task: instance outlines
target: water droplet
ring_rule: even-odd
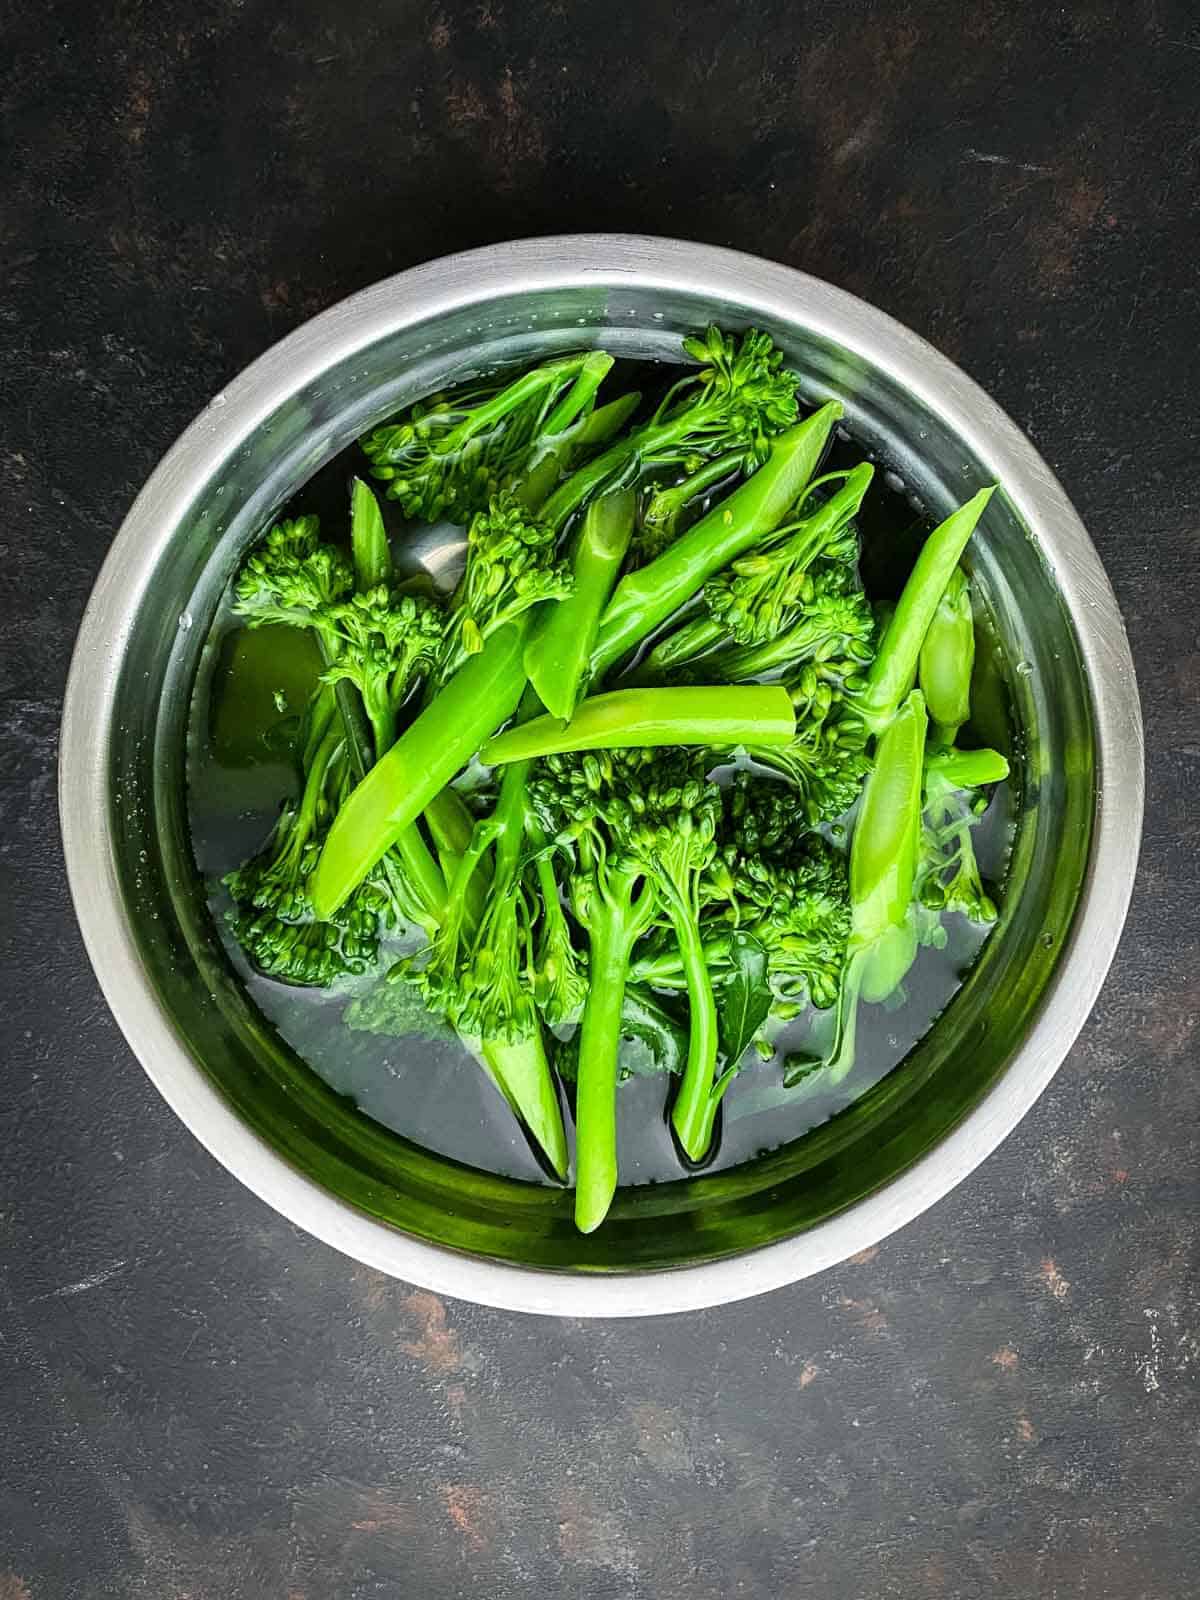
[[[900,475],[894,471],[888,470],[883,475],[883,481],[886,487],[893,492],[902,493],[905,487],[904,482]]]
[[[1034,669],[1033,663],[1024,659],[1016,662],[1016,670],[1019,675],[1026,677],[1032,676]]]
[[[193,624],[193,619],[190,613],[186,610],[178,616],[178,625],[181,631],[186,631],[190,630]]]
[[[664,320],[664,313],[657,311],[652,314],[653,320],[658,321]]]
[[[221,408],[225,406],[227,402],[224,394],[218,394],[212,398],[209,405],[213,408]]]
[[[1055,941],[1055,937],[1053,931],[1047,931],[1041,935],[1041,943],[1047,949],[1052,948]]]

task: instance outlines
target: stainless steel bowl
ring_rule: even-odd
[[[100,576],[78,638],[67,695],[61,754],[61,811],[70,882],[88,950],[113,1012],[153,1082],[188,1126],[231,1172],[290,1219],[359,1260],[440,1292],[507,1308],[582,1316],[676,1311],[745,1297],[819,1271],[891,1233],[943,1196],[1004,1138],[1047,1084],[1091,1009],[1118,941],[1133,881],[1143,802],[1142,732],[1132,663],[1118,610],[1092,544],[1060,487],[1022,433],[958,368],[887,316],[825,283],[745,255],[666,240],[602,234],[527,241],[451,257],[387,280],[323,314],[267,353],[210,403],[157,468],[127,517]],[[622,1194],[609,1224],[587,1240],[574,1232],[565,1195],[476,1174],[406,1144],[341,1101],[294,1058],[247,1001],[216,941],[187,842],[183,774],[186,710],[208,624],[239,555],[286,496],[364,429],[408,401],[480,370],[591,343],[638,358],[673,355],[681,334],[708,322],[766,327],[801,374],[807,399],[842,398],[850,432],[936,514],[993,479],[1003,485],[973,546],[974,573],[999,630],[1019,733],[1023,795],[1003,918],[955,1001],[908,1060],[847,1113],[791,1146],[726,1173]]]

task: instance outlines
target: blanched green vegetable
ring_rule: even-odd
[[[526,648],[525,665],[531,683],[550,715],[566,721],[572,716],[588,677],[590,656],[603,610],[614,587],[634,529],[635,495],[627,489],[594,500],[585,513],[572,560],[572,588],[561,604],[547,608],[535,625]]]
[[[399,500],[406,515],[435,521],[443,517],[463,521],[485,508],[492,497],[518,479],[531,463],[542,443],[563,431],[592,404],[597,388],[611,367],[613,359],[602,351],[563,357],[530,370],[504,385],[486,385],[419,403],[403,419],[382,425],[361,441],[375,477],[386,482],[388,495]]]
[[[997,752],[954,747],[969,718],[974,639],[970,591],[958,561],[993,491],[983,490],[930,533],[894,608],[863,592],[858,528],[873,528],[870,463],[819,473],[841,406],[831,401],[800,421],[795,378],[766,334],[708,331],[683,345],[691,361],[655,406],[634,393],[596,404],[613,359],[602,351],[571,354],[419,404],[362,441],[374,471],[408,515],[465,527],[465,570],[448,599],[431,579],[397,581],[381,505],[365,482],[352,480],[348,548],[324,542],[314,518],[281,522],[243,564],[234,604],[249,624],[307,629],[321,656],[303,686],[309,709],[271,726],[272,751],[292,740],[298,785],[262,852],[228,878],[236,937],[264,973],[322,986],[388,961],[395,982],[366,989],[346,1012],[351,1026],[458,1038],[474,1055],[559,1180],[569,1172],[559,1077],[575,1097],[575,1223],[590,1234],[607,1215],[619,1182],[617,1096],[627,1035],[640,1039],[639,1070],[664,1072],[664,1102],[683,1166],[710,1154],[723,1098],[745,1060],[776,1095],[794,1081],[835,1086],[853,1069],[859,1006],[895,997],[921,945],[945,945],[957,911],[982,924],[997,916],[976,862],[971,832],[1008,764]],[[824,1061],[792,1048],[790,1030],[833,1008],[834,1041]]]
[[[487,766],[564,752],[620,748],[684,745],[724,748],[746,744],[761,748],[787,744],[795,734],[795,719],[790,697],[783,687],[750,685],[621,690],[586,698],[573,720],[565,724],[555,717],[541,717],[508,730],[485,744],[480,757]]]
[[[701,589],[708,579],[778,527],[816,470],[842,408],[838,402],[829,402],[806,420],[775,439],[767,460],[752,476],[655,559],[622,579],[603,617],[593,657],[593,675],[597,679]]]
[[[312,901],[318,917],[331,917],[429,803],[467,763],[487,737],[515,711],[526,681],[523,661],[527,616],[496,631],[477,655],[472,655],[347,798],[330,830],[312,879]]]
[[[952,581],[960,557],[994,491],[994,485],[980,491],[928,535],[884,633],[861,700],[862,716],[872,732],[882,732],[915,681],[921,648],[947,585]]]
[[[970,718],[970,691],[975,652],[974,623],[969,585],[961,567],[956,567],[931,619],[920,651],[918,677],[933,726],[932,742],[936,745],[952,746],[960,728]]]
[[[858,998],[879,1002],[895,991],[911,966],[918,946],[912,908],[920,842],[927,715],[922,694],[914,689],[881,735],[854,826],[850,854],[850,892],[851,926],[840,998],[834,1046],[828,1064],[828,1079],[835,1084],[847,1075],[854,1063]]]

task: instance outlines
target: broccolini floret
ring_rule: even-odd
[[[559,358],[527,371],[508,382],[481,385],[417,403],[402,419],[382,425],[360,441],[376,478],[386,482],[388,496],[399,500],[406,515],[433,522],[443,518],[464,523],[529,470],[538,452],[590,408],[597,390],[613,361],[602,351]]]

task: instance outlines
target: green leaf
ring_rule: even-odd
[[[620,1061],[621,1077],[649,1076],[659,1073],[681,1074],[686,1059],[688,1042],[687,1030],[647,991],[629,985],[624,996],[622,1019],[623,1040]]]
[[[772,1003],[772,995],[767,978],[767,956],[763,945],[751,935],[735,931],[729,938],[730,975],[718,993],[718,1027],[722,1053],[727,1066],[736,1067],[764,1023]]]

